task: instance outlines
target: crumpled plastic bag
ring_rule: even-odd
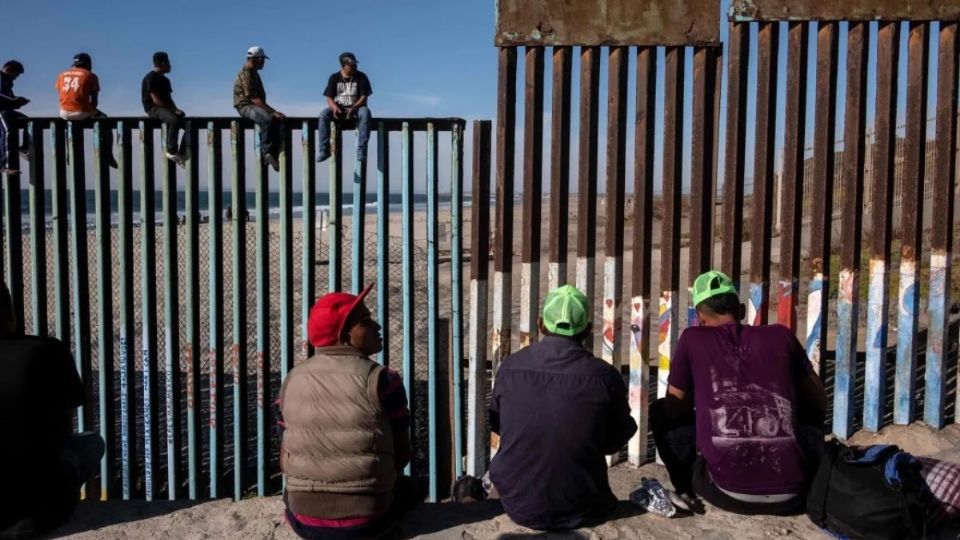
[[[641,478],[641,485],[630,494],[630,501],[648,512],[669,518],[689,515],[693,513],[690,505],[679,496],[663,487],[661,483],[655,479]]]

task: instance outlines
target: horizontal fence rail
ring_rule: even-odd
[[[254,124],[238,118],[184,118],[182,135],[189,158],[182,168],[160,153],[165,127],[151,119],[118,117],[78,123],[49,118],[30,118],[23,121],[34,142],[21,176],[6,175],[3,182],[2,278],[12,291],[21,331],[58,337],[70,345],[87,393],[75,423],[77,430],[98,431],[108,444],[97,480],[86,485],[87,498],[195,498],[275,494],[280,489],[279,452],[280,436],[274,404],[283,377],[313,352],[306,338],[307,317],[315,298],[332,289],[357,292],[367,283],[378,282],[369,302],[383,324],[384,350],[376,359],[403,373],[413,418],[414,458],[410,472],[429,481],[431,499],[443,498],[455,474],[462,472],[465,408],[460,384],[465,367],[463,265],[474,242],[462,230],[470,192],[464,187],[464,121],[456,118],[374,118],[371,128],[374,140],[366,160],[353,160],[352,200],[345,200],[342,160],[350,131],[334,125],[335,154],[325,163],[328,185],[318,186],[315,118],[285,119],[277,174],[260,157]],[[404,165],[399,172],[391,165],[400,143]],[[375,189],[367,194],[367,169],[375,170]],[[402,303],[410,314],[403,320],[392,315]],[[489,212],[489,199],[472,210]],[[489,144],[479,149],[489,164]],[[414,153],[413,139],[427,143]],[[117,139],[110,157],[108,138]]]

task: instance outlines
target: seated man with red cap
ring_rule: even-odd
[[[371,360],[370,356],[382,351],[381,328],[363,302],[371,286],[358,295],[336,292],[320,297],[311,310],[308,322],[308,339],[316,349],[315,355],[293,368],[281,387],[279,401],[282,428],[281,467],[286,480],[284,496],[286,520],[299,536],[312,539],[377,538],[391,531],[399,519],[420,499],[410,479],[399,475],[411,458],[410,418],[405,389],[398,373]]]

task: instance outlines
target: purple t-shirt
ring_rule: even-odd
[[[813,372],[811,364],[798,340],[790,330],[780,325],[748,326],[732,323],[715,327],[689,327],[681,335],[671,366],[668,383],[693,397],[696,417],[696,442],[715,484],[728,491],[745,494],[766,495],[797,493],[805,481],[804,458],[796,438],[797,418],[795,403],[797,384]]]

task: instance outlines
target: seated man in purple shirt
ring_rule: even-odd
[[[823,447],[823,428],[826,400],[822,384],[795,335],[783,325],[753,326],[739,324],[746,312],[729,277],[715,270],[697,277],[692,291],[699,325],[686,329],[680,338],[670,370],[667,396],[651,404],[650,421],[658,449],[676,491],[683,495],[698,495],[720,509],[741,514],[788,515],[804,511],[806,491]]]

